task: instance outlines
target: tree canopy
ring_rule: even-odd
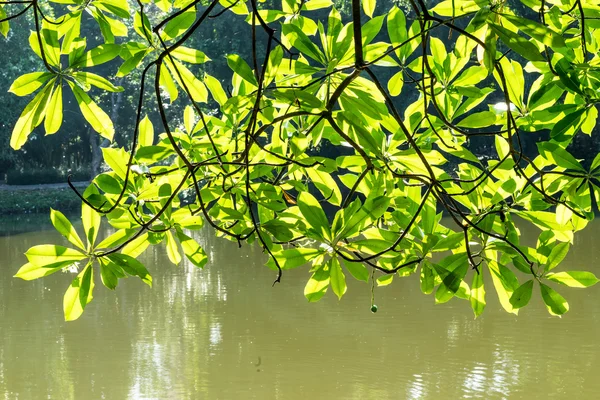
[[[150,286],[153,278],[138,258],[150,245],[165,244],[170,262],[178,265],[184,257],[201,269],[208,257],[190,232],[207,224],[222,238],[263,247],[277,283],[284,279],[286,270],[303,266],[311,273],[303,293],[310,302],[320,300],[330,288],[339,299],[346,293],[348,276],[374,287],[389,285],[393,279],[415,275],[423,292],[442,304],[456,297],[469,302],[476,317],[485,309],[487,274],[504,310],[515,314],[528,303],[536,286],[551,315],[563,315],[570,307],[555,286],[588,287],[598,282],[593,273],[558,269],[578,232],[592,220],[600,197],[600,156],[574,155],[569,146],[578,135],[591,135],[597,123],[600,83],[600,8],[594,0],[448,0],[440,1],[408,0],[402,7],[379,4],[374,0],[333,3],[329,0],[265,2],[233,0],[127,0],[7,0],[0,9],[0,31],[7,36],[13,19],[31,17],[35,28],[29,35],[29,46],[41,61],[39,70],[22,75],[11,84],[10,92],[31,99],[14,124],[10,145],[19,150],[34,131],[60,135],[64,104],[74,101],[90,127],[109,142],[116,133],[110,115],[94,100],[103,93],[123,91],[114,79],[130,76],[135,108],[126,144],[105,146],[102,151],[107,168],[81,194],[84,238],[60,211],[51,211],[52,224],[74,247],[46,244],[31,247],[17,277],[30,281],[66,269],[78,272],[64,295],[65,319],[76,320],[90,301],[97,275],[108,289],[115,289],[121,277],[136,276]],[[223,60],[211,56],[211,46],[199,47],[196,37],[209,34],[211,20],[231,17],[244,23],[243,51],[234,48]],[[538,239],[520,238],[519,223],[534,224],[540,231]],[[87,40],[80,26],[92,20],[101,40]],[[98,241],[98,231],[107,222],[115,232]],[[207,72],[210,63],[219,64],[218,75]],[[227,42],[227,26],[215,33]]]

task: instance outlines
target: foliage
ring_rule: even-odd
[[[347,22],[328,0],[282,1],[280,6],[228,0],[163,0],[131,6],[124,0],[94,0],[63,7],[62,3],[25,2],[23,6],[5,6],[15,17],[18,7],[33,15],[37,27],[28,41],[46,68],[19,77],[10,88],[15,95],[33,97],[15,124],[11,145],[20,149],[35,128],[42,125],[47,135],[61,129],[64,96],[73,96],[90,127],[109,140],[114,136],[113,123],[89,94],[123,89],[92,70],[97,66],[119,59],[117,78],[141,71],[135,125],[127,148],[103,148],[104,159],[111,170],[99,175],[82,194],[83,240],[62,213],[51,211],[52,224],[75,246],[40,245],[32,247],[17,277],[35,279],[66,268],[79,272],[64,296],[65,319],[77,319],[91,300],[97,269],[105,286],[113,290],[121,277],[136,276],[151,286],[150,273],[136,258],[151,244],[165,243],[170,261],[178,265],[184,256],[200,269],[207,263],[207,255],[189,233],[208,223],[219,236],[239,242],[258,242],[269,256],[268,266],[277,272],[277,283],[285,270],[310,265],[305,295],[310,302],[320,300],[329,288],[340,298],[346,293],[348,275],[372,285],[386,286],[396,277],[419,276],[421,290],[442,304],[455,297],[469,301],[476,317],[483,312],[487,300],[484,275],[488,275],[504,309],[515,314],[529,302],[536,284],[551,315],[568,312],[568,302],[553,288],[555,283],[573,287],[589,287],[598,281],[591,272],[554,270],[566,256],[575,234],[592,219],[600,197],[600,157],[582,163],[567,150],[576,135],[591,134],[597,120],[600,86],[600,7],[591,0],[506,1],[496,0],[441,1],[430,7],[424,1],[410,1],[410,16],[396,6],[378,16],[376,0],[351,0],[351,20]],[[202,69],[197,74],[191,67],[211,62],[210,48],[191,47],[193,34],[221,15],[236,16],[247,21],[248,60],[235,52],[227,55],[231,90],[224,90],[222,82]],[[91,46],[78,33],[84,11],[96,20],[105,42]],[[520,219],[539,227],[540,235],[535,245],[521,240],[517,223]],[[487,138],[496,150],[492,158],[472,153],[470,143]],[[102,216],[118,231],[98,243]],[[195,203],[183,207],[177,194],[190,188],[195,192]],[[340,149],[338,158],[326,157],[317,150],[325,144]],[[536,137],[537,149],[526,153],[522,145],[527,137]],[[396,96],[416,99],[401,110],[394,105]],[[169,103],[186,105],[182,116],[173,113]],[[312,19],[326,10],[329,17]],[[9,16],[1,27],[6,32]]]
[[[5,221],[5,215],[14,214],[47,213],[52,208],[59,208],[63,210],[78,210],[81,205],[80,199],[74,194],[70,188],[50,188],[38,189],[16,190],[7,187],[0,190],[0,215],[3,215],[3,221]]]
[[[6,174],[6,183],[9,185],[32,185],[41,184],[64,183],[69,175],[54,169],[38,170],[33,169],[24,171],[12,170]],[[88,181],[90,176],[90,171],[73,171],[70,175],[72,180],[77,182],[82,181]]]

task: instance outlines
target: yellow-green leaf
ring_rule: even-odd
[[[593,273],[585,271],[564,271],[566,272],[549,273],[544,277],[547,279],[570,287],[579,288],[584,288],[592,286],[598,283],[598,279]]]
[[[315,302],[321,299],[327,290],[330,280],[330,271],[323,265],[315,272],[313,274],[307,283],[304,290],[304,294],[309,302]]]
[[[86,233],[89,248],[93,248],[100,228],[101,218],[100,214],[86,204],[84,202],[82,205],[82,219],[84,230]]]
[[[87,304],[93,299],[92,292],[94,286],[92,268],[89,263],[84,269],[73,281],[65,293],[63,300],[63,308],[66,321],[72,321],[78,319],[82,314]]]
[[[48,103],[49,96],[51,91],[52,83],[48,83],[43,90],[41,90],[25,108],[16,123],[11,135],[10,146],[15,150],[20,149],[26,142],[28,137],[36,126],[37,127],[43,120]]]
[[[473,276],[471,288],[470,299],[471,306],[473,311],[476,319],[480,314],[481,315],[485,308],[486,304],[485,295],[485,291],[483,279],[483,271],[481,270],[475,272]]]
[[[80,88],[70,81],[68,81],[69,85],[72,90],[81,111],[84,117],[96,132],[111,141],[114,135],[114,126],[109,116]]]
[[[32,93],[39,88],[53,76],[53,74],[46,72],[32,72],[19,76],[12,84],[8,91],[17,95],[18,96],[24,96],[28,95]]]
[[[560,316],[567,312],[569,310],[569,306],[567,302],[560,294],[550,287],[544,284],[540,283],[540,287],[541,293],[543,300],[547,307],[548,311],[551,315]]]
[[[195,240],[184,233],[179,229],[177,229],[177,235],[182,247],[184,253],[190,262],[199,268],[203,268],[207,262],[207,256],[202,248]]]
[[[39,245],[31,247],[25,254],[30,263],[40,266],[44,266],[54,264],[58,262],[72,261],[71,262],[79,261],[87,257],[85,254],[77,250],[57,245],[48,245]]]
[[[61,126],[63,121],[62,84],[59,83],[54,90],[50,98],[44,124],[46,135],[50,135],[55,133],[59,130]]]
[[[362,0],[363,12],[371,18],[373,17],[373,14],[375,10],[376,4],[376,0]]]
[[[79,236],[70,222],[61,212],[53,209],[51,209],[50,216],[53,225],[57,230],[62,235],[71,243],[83,250],[85,250],[85,247]]]
[[[167,250],[167,254],[169,259],[173,264],[178,265],[181,261],[181,255],[179,251],[177,243],[175,240],[171,231],[167,231],[166,234]]]
[[[340,300],[345,293],[347,289],[346,281],[344,273],[339,262],[337,258],[333,257],[328,262],[330,274],[330,282],[333,291],[337,296]]]

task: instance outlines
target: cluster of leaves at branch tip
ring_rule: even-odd
[[[59,211],[51,211],[52,224],[74,246],[40,245],[27,250],[27,263],[15,275],[28,281],[62,270],[78,271],[63,299],[66,320],[77,319],[91,300],[97,270],[104,286],[114,290],[121,278],[135,275],[150,286],[153,278],[138,259],[149,245],[166,244],[169,261],[178,265],[185,258],[202,269],[208,258],[189,230],[199,230],[206,222],[218,236],[239,243],[256,243],[264,250],[279,282],[286,270],[308,265],[310,276],[303,293],[310,302],[320,300],[330,288],[339,299],[347,292],[347,275],[370,285],[387,286],[395,279],[414,276],[424,294],[434,294],[436,304],[456,298],[469,301],[476,318],[486,308],[486,288],[492,287],[505,311],[516,314],[530,301],[536,285],[550,314],[560,316],[570,309],[568,303],[554,288],[555,284],[579,288],[594,285],[598,280],[592,272],[555,270],[567,255],[575,235],[593,219],[600,197],[600,156],[582,162],[570,153],[569,145],[577,135],[591,135],[597,123],[600,86],[600,7],[595,0],[563,0],[508,2],[500,0],[437,1],[431,8],[418,1],[407,11],[370,0],[351,0],[351,16],[342,15],[329,0],[282,0],[280,7],[268,2],[221,0],[144,0],[136,4],[121,0],[49,0],[0,5],[0,32],[7,35],[12,18],[28,16],[36,22],[28,44],[42,61],[40,71],[25,74],[12,83],[10,93],[33,97],[13,127],[11,147],[21,149],[36,128],[52,135],[60,130],[63,119],[63,89],[71,92],[88,124],[107,140],[113,140],[114,124],[94,99],[101,93],[124,90],[93,70],[100,64],[114,65],[116,78],[139,73],[138,106],[129,144],[102,149],[109,170],[98,175],[81,195],[84,242],[68,220]],[[190,39],[210,20],[228,14],[246,21],[251,58],[231,53],[224,61],[232,73],[230,82],[223,82],[194,66],[219,61],[210,59],[211,48],[195,49]],[[90,49],[82,33],[86,13],[96,21],[104,42]],[[518,226],[532,223],[540,232],[535,246],[523,243]],[[495,154],[474,154],[468,143],[481,139],[491,143]],[[97,244],[102,219],[116,230]],[[537,148],[523,148],[523,136],[538,137]],[[182,104],[183,116],[171,114],[167,102]],[[179,194],[193,191],[193,202],[183,205]],[[336,149],[337,158],[323,149]]]

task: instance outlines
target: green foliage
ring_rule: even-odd
[[[329,287],[340,300],[347,291],[347,277],[382,287],[419,272],[421,290],[441,304],[456,298],[469,301],[476,317],[485,310],[487,274],[504,310],[515,314],[528,303],[537,284],[550,314],[561,316],[569,309],[567,301],[548,284],[587,288],[598,281],[590,271],[554,271],[566,256],[575,234],[593,218],[600,198],[600,158],[579,161],[568,149],[575,135],[590,134],[597,123],[600,86],[600,7],[591,0],[522,3],[518,11],[505,1],[441,1],[429,8],[422,2],[414,3],[409,17],[396,7],[379,16],[376,0],[351,0],[351,20],[345,20],[329,0],[283,1],[280,9],[251,2],[175,0],[129,7],[125,0],[94,1],[64,7],[59,3],[46,4],[56,17],[42,17],[39,2],[29,9],[37,24],[28,42],[46,69],[22,75],[10,88],[15,95],[32,97],[15,124],[10,145],[20,149],[43,120],[46,135],[60,131],[65,93],[69,93],[92,128],[110,141],[114,135],[113,122],[89,94],[124,90],[96,72],[97,65],[116,63],[116,78],[140,72],[138,105],[128,147],[102,149],[109,170],[98,175],[83,193],[82,217],[85,234],[80,237],[63,215],[52,212],[53,224],[78,249],[49,245],[35,246],[26,253],[28,260],[16,276],[33,280],[68,267],[79,272],[65,293],[64,310],[67,321],[78,318],[92,298],[95,270],[99,268],[103,285],[113,290],[125,276],[136,276],[151,286],[151,275],[136,258],[151,244],[165,243],[170,261],[177,265],[185,258],[201,269],[209,260],[190,233],[208,223],[219,236],[239,242],[258,243],[269,256],[267,266],[276,270],[279,283],[285,270],[311,265],[304,294],[311,303],[324,297]],[[234,52],[225,57],[232,81],[224,82],[191,66],[213,62],[210,48],[194,49],[192,38],[210,19],[226,14],[246,20],[250,58]],[[92,14],[105,41],[88,50],[86,38],[79,38],[82,11]],[[536,245],[522,243],[516,221],[534,224],[541,231]],[[485,140],[496,149],[492,157],[472,153],[471,141]],[[96,244],[102,218],[118,231]],[[178,194],[191,188],[195,201],[184,206]],[[537,149],[524,149],[524,136],[537,137]],[[399,110],[393,97],[402,95],[413,102]],[[338,149],[338,158],[318,152],[325,145]],[[182,115],[173,114],[167,101],[186,107]]]
[[[52,208],[64,210],[79,210],[81,206],[81,201],[73,191],[69,188],[49,188],[39,189],[13,190],[8,186],[0,190],[0,215],[15,214],[44,213],[48,213]]]
[[[66,174],[54,169],[49,169],[44,170],[28,169],[23,171],[13,170],[7,172],[6,177],[6,183],[9,185],[32,185],[58,183],[65,183],[70,174],[72,182],[81,182],[88,181],[90,177],[90,171],[81,170]]]

